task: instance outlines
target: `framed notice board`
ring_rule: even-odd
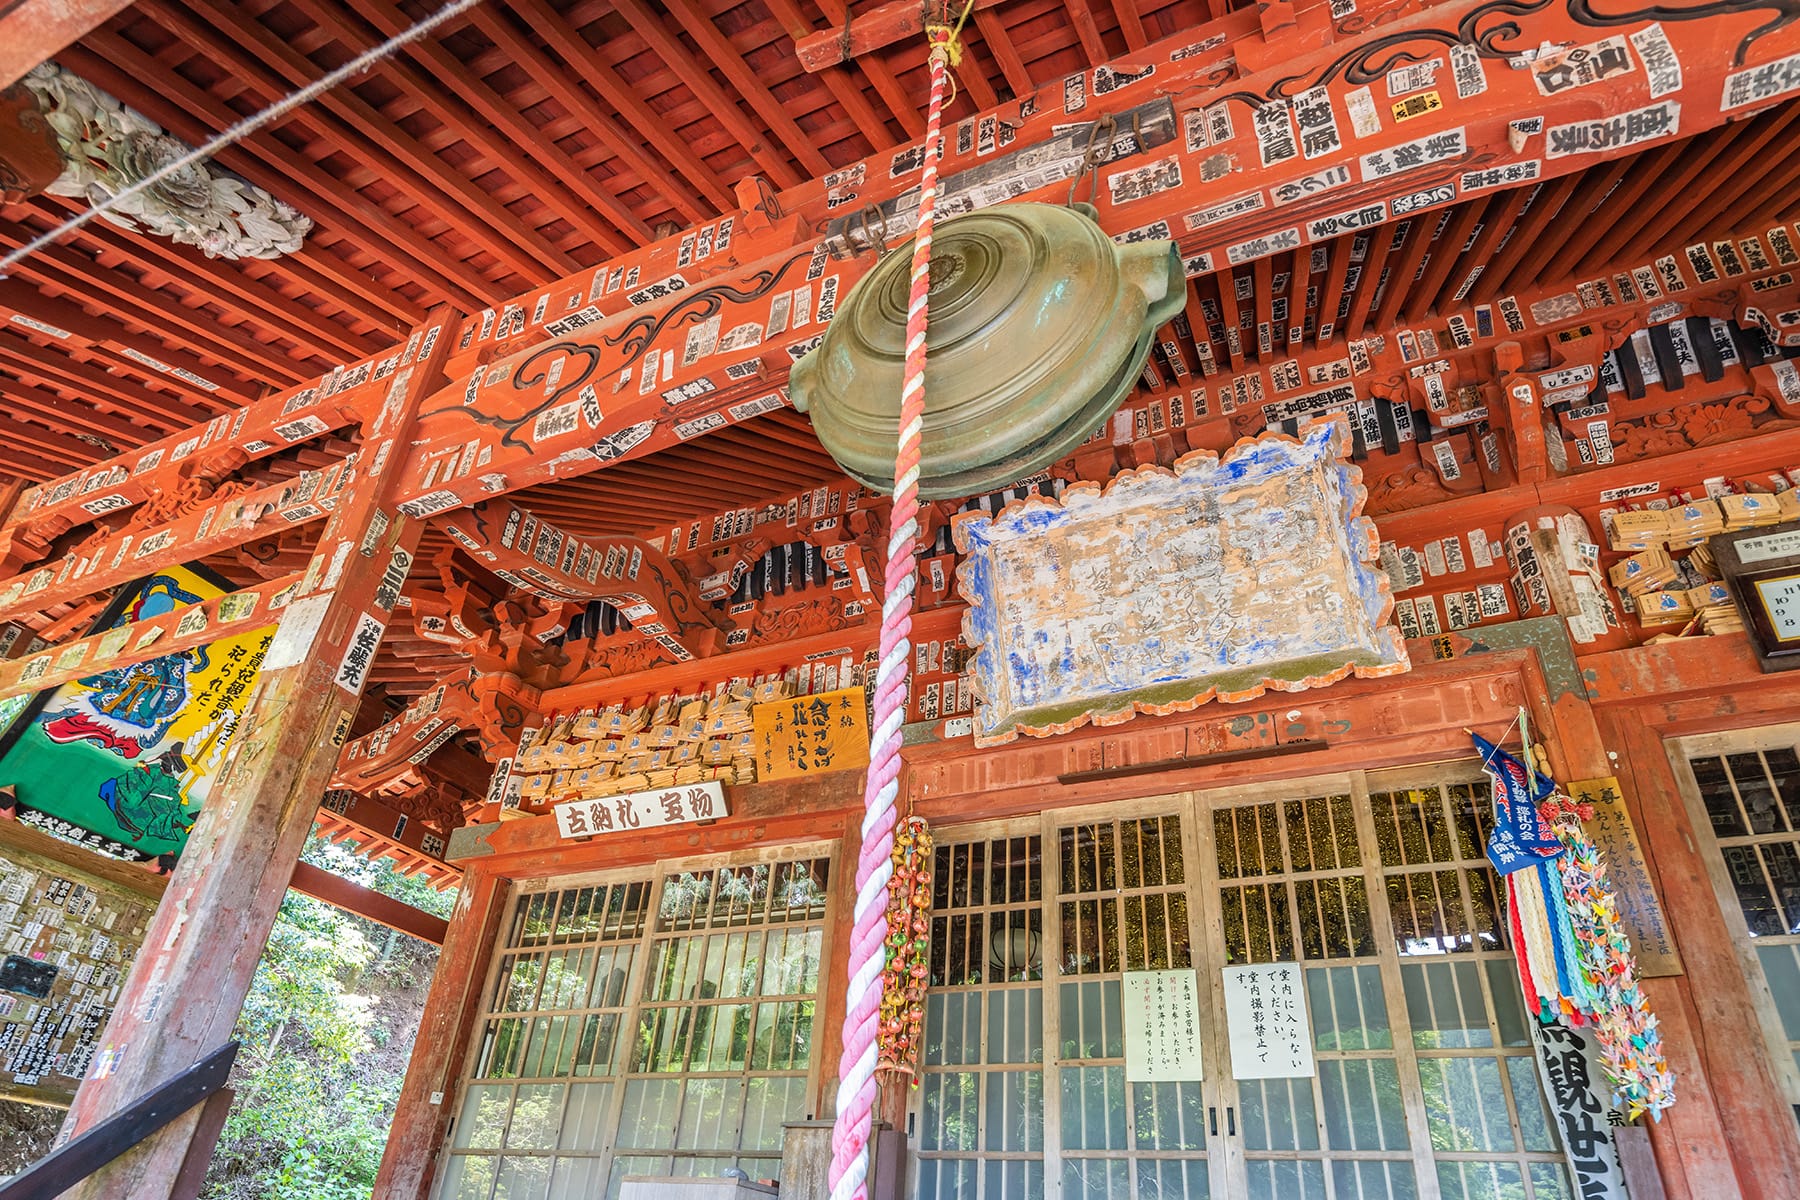
[[[1717,534],[1709,540],[1712,553],[1742,613],[1760,664],[1765,672],[1800,669],[1800,521]]]

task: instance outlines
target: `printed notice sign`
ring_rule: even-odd
[[[719,819],[729,814],[721,785],[717,780],[701,783],[631,793],[599,799],[574,801],[553,807],[560,837],[566,838],[584,837],[604,833],[626,833],[651,828]]]
[[[1736,544],[1736,550],[1739,561],[1746,564],[1767,561],[1800,555],[1800,530],[1790,530],[1778,533],[1740,540]]]
[[[1222,968],[1233,1077],[1239,1079],[1310,1077],[1316,1074],[1302,972],[1298,964],[1276,963]]]
[[[1161,1082],[1203,1079],[1197,972],[1191,969],[1123,973],[1122,980],[1123,1028],[1125,1045],[1126,1079],[1130,1082]]]

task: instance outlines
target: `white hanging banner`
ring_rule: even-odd
[[[1316,1073],[1301,967],[1292,963],[1229,966],[1222,969],[1233,1077],[1240,1079],[1310,1077]]]
[[[1203,1079],[1197,973],[1192,969],[1124,973],[1121,980],[1126,1077],[1129,1082],[1164,1082]]]
[[[1621,1119],[1613,1107],[1593,1039],[1588,1033],[1558,1024],[1545,1025],[1533,1020],[1534,1046],[1538,1064],[1579,1200],[1629,1200],[1613,1131],[1613,1122]]]

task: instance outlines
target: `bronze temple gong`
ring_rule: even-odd
[[[1112,414],[1136,384],[1157,328],[1181,311],[1186,295],[1182,263],[1173,243],[1164,239],[1117,245],[1097,225],[1086,208],[1020,202],[941,221],[933,240],[920,495],[930,500],[996,491],[1068,455]],[[822,444],[849,476],[872,488],[891,492],[904,364],[905,328],[912,240],[890,252],[850,290],[818,346],[792,367],[789,392],[796,408],[809,414]]]

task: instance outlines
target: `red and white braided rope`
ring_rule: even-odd
[[[908,308],[906,354],[880,638],[880,660],[876,678],[870,766],[866,773],[862,827],[831,1168],[831,1200],[867,1200],[867,1152],[876,1101],[877,1040],[885,958],[887,889],[891,873],[907,677],[912,652],[909,639],[914,596],[921,439],[925,402],[926,336],[931,248],[937,184],[937,149],[948,70],[950,29],[931,28],[930,93]]]

